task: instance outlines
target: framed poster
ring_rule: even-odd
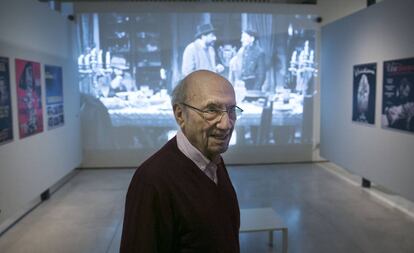
[[[368,64],[355,65],[353,69],[353,106],[352,121],[359,122],[367,124],[375,124],[375,109],[376,87],[376,79],[377,63],[370,63]]]
[[[11,103],[10,84],[9,60],[9,59],[4,57],[0,57],[0,145],[10,141],[13,139],[12,111]]]
[[[42,112],[41,89],[41,82],[40,63],[19,59],[15,60],[17,94],[18,104],[18,119],[20,139],[43,131],[43,117]]]
[[[47,120],[48,124],[48,129],[55,128],[64,125],[63,93],[62,80],[62,68],[58,66],[45,65],[44,70],[45,75],[46,95]]]
[[[384,62],[383,92],[382,113],[382,127],[387,128],[391,128],[405,131],[414,132],[414,58],[408,58],[406,59],[393,60]]]

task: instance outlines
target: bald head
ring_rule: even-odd
[[[174,89],[172,93],[172,97],[171,102],[173,106],[181,103],[185,103],[197,98],[205,96],[205,94],[209,92],[209,90],[215,88],[219,88],[232,92],[234,96],[234,91],[233,87],[228,80],[217,74],[211,71],[205,70],[198,70],[191,73],[181,80],[178,84]]]

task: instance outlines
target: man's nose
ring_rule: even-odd
[[[219,120],[216,125],[219,129],[227,130],[232,128],[234,124],[234,122],[230,117],[228,113],[229,112],[223,112]]]

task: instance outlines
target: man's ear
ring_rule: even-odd
[[[181,129],[183,129],[185,124],[184,116],[184,112],[181,106],[176,104],[176,105],[173,106],[174,115],[177,123],[179,125]]]

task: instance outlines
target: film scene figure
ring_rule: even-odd
[[[266,70],[265,69],[265,57],[263,49],[260,46],[258,40],[258,35],[256,31],[252,29],[248,29],[243,31],[241,35],[241,46],[236,55],[231,59],[230,64],[230,71],[229,78],[236,86],[244,85],[247,90],[261,90],[265,79]]]
[[[216,55],[214,47],[213,48],[214,44],[217,39],[214,32],[215,30],[212,24],[207,23],[198,26],[195,34],[195,40],[188,45],[186,47],[183,53],[182,68],[182,75],[185,76],[194,71],[199,69],[214,71],[212,72],[220,73],[224,71],[224,65],[216,63]]]

